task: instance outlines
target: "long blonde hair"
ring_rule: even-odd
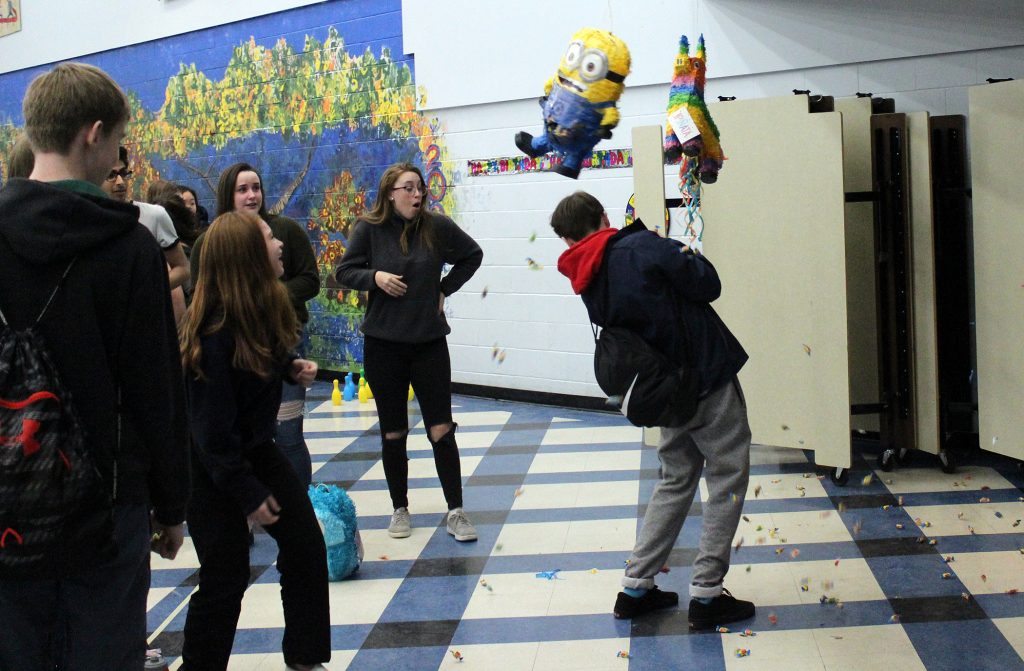
[[[298,321],[285,287],[277,278],[267,253],[267,248],[258,217],[250,212],[234,211],[217,217],[207,231],[200,251],[199,278],[189,310],[179,329],[183,366],[202,380],[204,376],[201,367],[201,338],[227,328],[233,333],[235,345],[232,363],[234,368],[252,372],[265,379],[285,361],[298,342]]]
[[[421,171],[418,167],[410,163],[397,163],[388,167],[380,178],[376,198],[373,206],[370,211],[359,217],[371,224],[380,224],[390,220],[395,213],[394,202],[389,196],[400,176],[406,172],[413,172],[419,176],[421,181],[426,184]],[[404,227],[400,240],[400,248],[403,254],[408,255],[410,247],[410,239],[416,234],[428,249],[435,250],[435,232],[431,213],[421,206],[416,218]],[[427,195],[424,194],[424,203]]]

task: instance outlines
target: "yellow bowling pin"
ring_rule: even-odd
[[[410,384],[408,392],[408,401],[411,402],[414,398],[414,393],[412,385]]]
[[[334,406],[338,406],[342,405],[342,396],[341,392],[339,388],[339,383],[338,379],[333,379],[333,390],[331,395],[332,405]]]
[[[366,403],[369,398],[369,390],[364,377],[360,377],[358,387],[358,396],[360,403]]]

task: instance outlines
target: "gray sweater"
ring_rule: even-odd
[[[451,332],[443,312],[438,311],[440,291],[449,297],[472,277],[481,264],[484,253],[474,240],[446,216],[430,213],[435,232],[435,250],[430,250],[414,236],[408,256],[402,254],[399,241],[406,221],[397,215],[377,226],[360,219],[355,224],[344,255],[335,272],[338,283],[343,286],[369,292],[368,307],[360,329],[364,335],[398,342],[419,343],[434,340]],[[406,295],[396,298],[389,296],[377,287],[374,277],[377,270],[400,275],[408,287]],[[441,279],[442,266],[447,263],[452,265],[450,272]]]

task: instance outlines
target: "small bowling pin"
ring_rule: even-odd
[[[408,391],[408,401],[411,402],[414,398],[414,393],[412,385],[410,384]]]
[[[372,390],[370,386],[367,381],[366,385],[367,393],[367,399],[373,399],[374,397]],[[360,379],[363,379],[365,376],[364,371],[361,367],[360,372]]]
[[[341,392],[339,388],[339,383],[338,379],[333,379],[333,390],[331,395],[332,405],[335,406],[340,406],[342,403],[342,396]]]
[[[369,398],[369,390],[364,377],[360,377],[358,387],[358,396],[360,403],[366,403]]]
[[[345,378],[345,383],[343,397],[345,401],[351,401],[355,399],[357,391],[353,378],[353,375],[350,371]]]

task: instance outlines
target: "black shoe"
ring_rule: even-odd
[[[515,144],[523,153],[531,157],[536,158],[544,155],[545,152],[541,152],[533,148],[532,143],[533,137],[530,133],[523,131],[519,131],[515,136]]]
[[[571,179],[577,179],[580,173],[580,168],[572,168],[567,166],[563,164],[560,164],[553,169],[555,173],[562,175]]]
[[[624,592],[618,593],[613,613],[617,619],[629,619],[656,610],[678,606],[678,594],[674,592],[660,591],[656,585],[650,589],[642,597],[632,597]]]
[[[755,613],[755,608],[752,602],[735,599],[727,590],[723,589],[722,594],[714,598],[710,603],[706,605],[695,599],[691,599],[689,606],[689,628],[698,630],[711,628],[715,626],[748,619],[753,617]]]

